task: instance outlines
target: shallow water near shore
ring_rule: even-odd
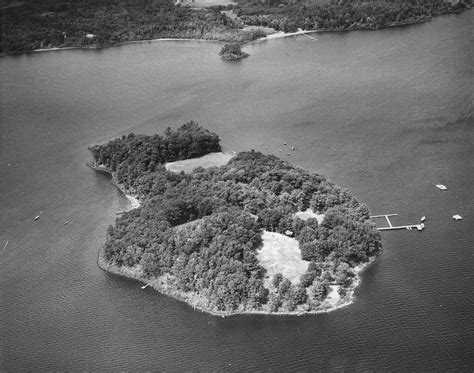
[[[0,371],[68,370],[249,371],[399,371],[472,371],[474,360],[470,346],[474,345],[473,253],[474,229],[474,201],[472,194],[474,163],[472,40],[473,10],[457,15],[443,16],[424,24],[371,32],[325,33],[313,35],[318,41],[302,36],[268,41],[244,46],[250,57],[232,64],[218,59],[220,44],[188,42],[136,43],[102,50],[70,50],[0,57],[1,90],[0,197],[0,249],[9,241],[0,258]],[[185,304],[147,289],[141,290],[137,282],[105,273],[96,266],[97,254],[116,212],[129,208],[129,202],[111,183],[110,177],[88,168],[88,145],[129,133],[162,133],[166,127],[179,125],[191,119],[218,133],[225,151],[254,149],[279,156],[310,171],[319,172],[352,191],[374,214],[399,213],[393,221],[402,224],[416,223],[426,214],[426,231],[383,232],[385,253],[365,270],[353,304],[328,314],[287,317],[244,315],[224,319],[196,311]],[[445,193],[433,185],[441,183],[449,188]],[[463,215],[463,221],[452,221],[453,214]]]

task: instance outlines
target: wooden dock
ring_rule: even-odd
[[[424,224],[423,223],[419,224],[412,224],[408,225],[396,226],[392,225],[392,224],[389,218],[391,216],[396,216],[399,214],[387,214],[383,215],[380,215],[370,216],[371,220],[373,218],[380,218],[384,217],[386,220],[389,226],[387,227],[381,227],[376,229],[380,231],[392,230],[396,230],[405,229],[410,230],[415,229],[421,232],[424,228]]]

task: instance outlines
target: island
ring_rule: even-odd
[[[472,0],[451,0],[385,1],[371,2],[356,0],[301,1],[279,0],[265,0],[261,1],[247,0],[217,0],[210,3],[206,0],[136,0],[132,1],[108,0],[59,2],[54,0],[4,0],[2,4],[2,23],[1,54],[5,54],[62,48],[98,48],[141,40],[170,39],[192,39],[221,41],[231,43],[244,43],[258,39],[276,31],[291,34],[299,30],[310,31],[342,31],[380,28],[428,21],[434,16],[462,11],[472,7]]]
[[[245,52],[242,51],[240,45],[238,44],[225,44],[222,48],[219,54],[224,60],[228,60],[230,61],[234,60],[238,60],[249,56],[249,54]]]
[[[298,168],[272,155],[266,155],[254,150],[238,153],[222,153],[219,136],[191,121],[174,130],[168,128],[163,135],[152,136],[129,134],[89,148],[93,157],[90,167],[110,173],[115,184],[126,194],[138,198],[139,206],[118,216],[114,225],[108,227],[105,244],[99,252],[98,264],[103,270],[138,280],[162,293],[183,301],[195,308],[215,315],[226,316],[245,313],[286,314],[301,314],[327,312],[352,303],[354,290],[360,281],[358,273],[382,252],[381,236],[370,220],[368,206],[357,201],[349,191],[339,187],[321,175]],[[194,170],[187,166],[187,160],[193,163]]]

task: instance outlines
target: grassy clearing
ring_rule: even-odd
[[[276,30],[270,27],[258,26],[247,26],[243,28],[242,31],[249,32],[257,31],[261,31],[268,35],[276,33]]]
[[[230,159],[234,157],[234,154],[230,154],[221,152],[217,152],[215,153],[211,153],[199,158],[194,158],[185,160],[166,163],[165,166],[167,170],[178,173],[182,171],[186,173],[190,173],[195,169],[199,167],[207,168],[226,165]]]
[[[305,221],[310,218],[316,218],[318,222],[318,224],[321,224],[323,220],[325,215],[323,214],[316,214],[312,209],[308,208],[307,210],[303,211],[299,211],[294,215]]]
[[[260,264],[267,270],[267,275],[271,280],[277,273],[281,273],[284,277],[289,279],[294,284],[299,283],[301,275],[306,272],[309,262],[301,260],[301,252],[299,248],[298,241],[294,239],[278,233],[268,232],[264,231],[262,236],[263,246],[256,254]]]
[[[199,8],[203,8],[207,7],[223,5],[223,6],[230,5],[235,5],[236,3],[230,0],[185,0],[181,2],[184,5]]]

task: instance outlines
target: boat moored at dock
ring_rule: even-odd
[[[424,223],[418,224],[413,224],[397,226],[394,226],[390,220],[389,217],[393,216],[397,216],[399,214],[381,214],[383,215],[378,215],[370,216],[371,219],[376,218],[383,218],[387,221],[388,225],[387,227],[377,227],[376,229],[380,231],[391,230],[396,230],[405,229],[409,230],[416,229],[421,232],[425,227]]]

